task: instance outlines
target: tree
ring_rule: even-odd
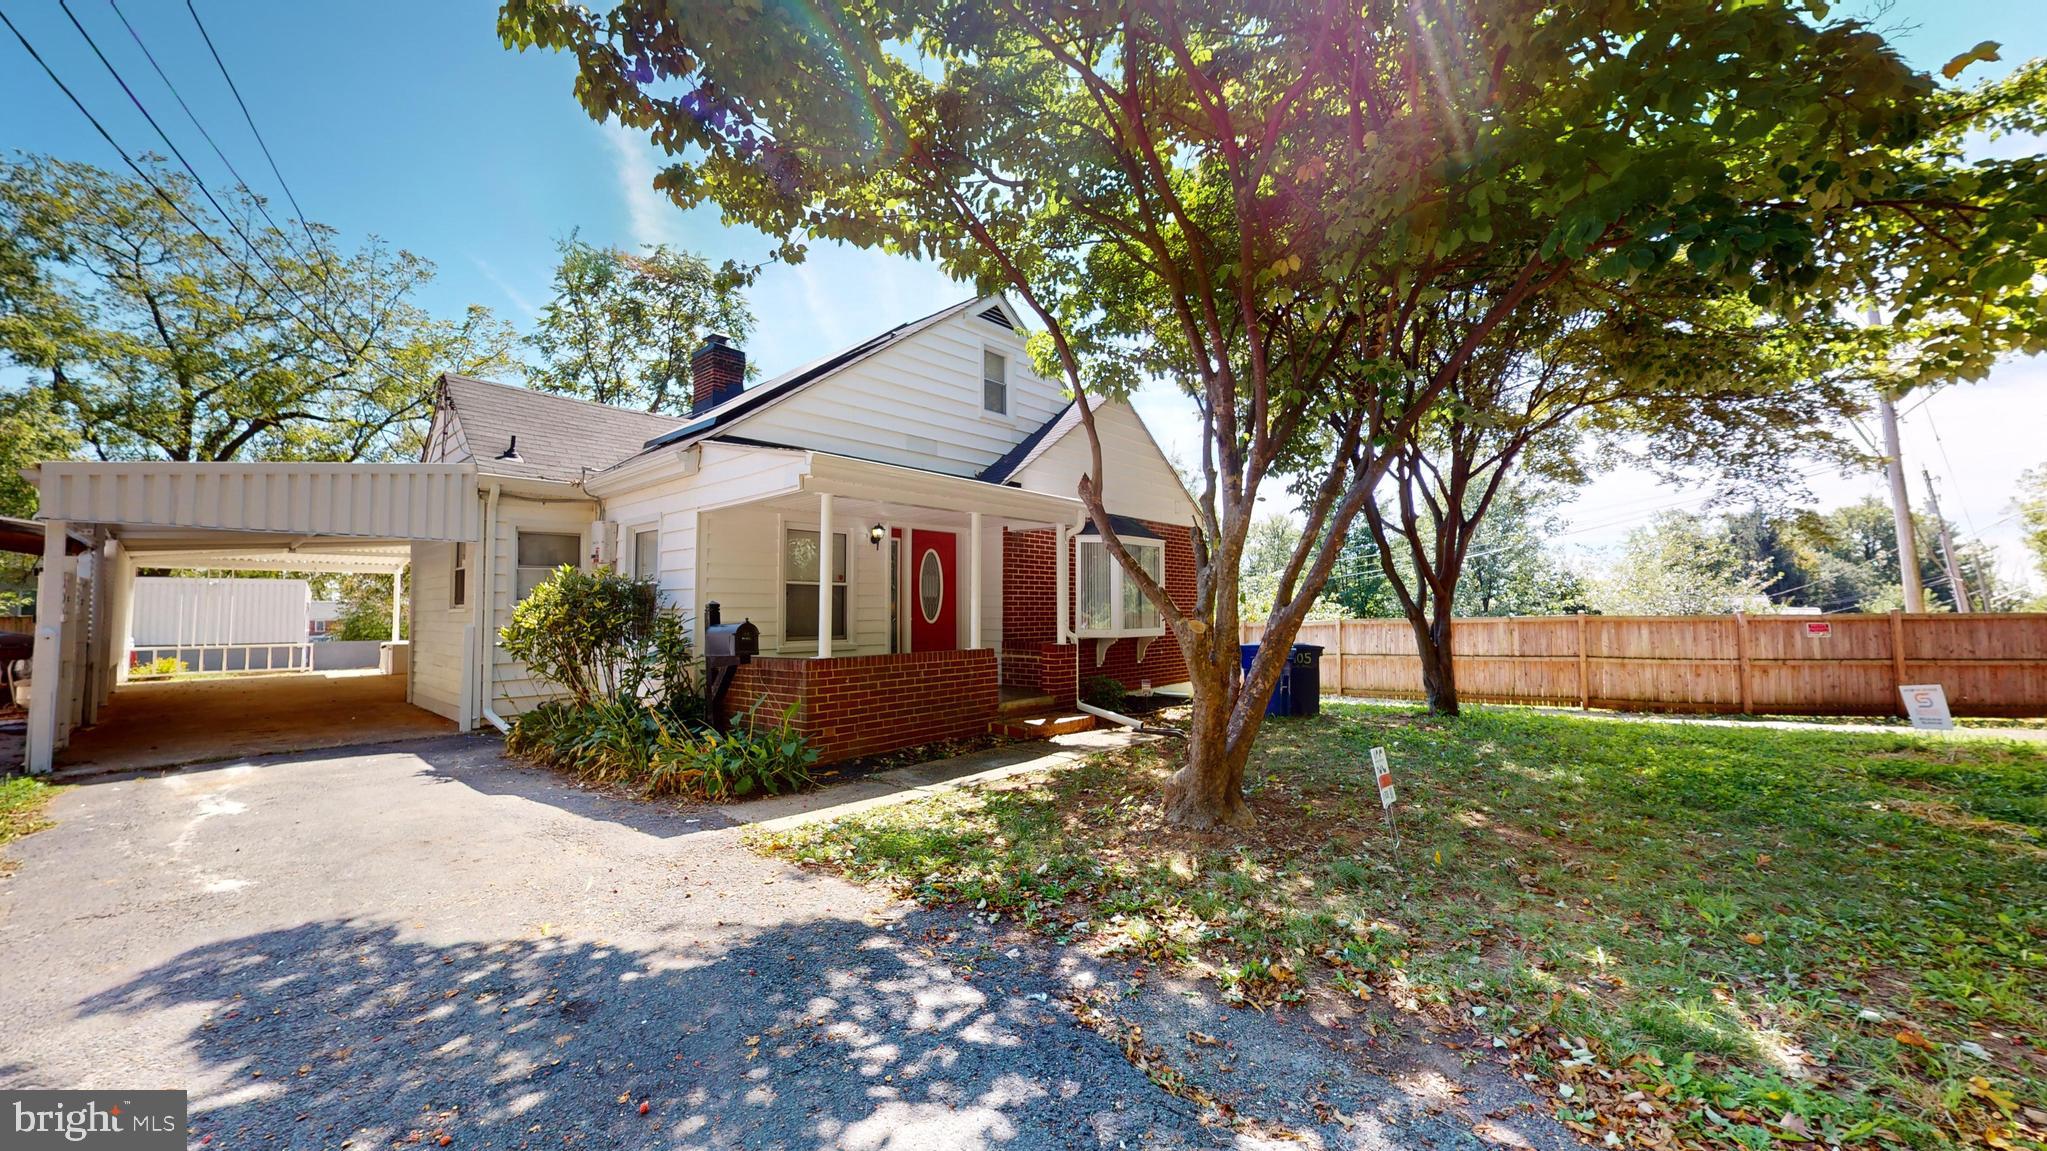
[[[1584,610],[1586,591],[1582,577],[1554,553],[1548,543],[1562,529],[1562,520],[1555,514],[1556,493],[1511,483],[1499,494],[1475,535],[1465,562],[1465,579],[1457,586],[1456,613],[1468,617],[1564,615]]]
[[[1288,515],[1271,513],[1255,519],[1247,534],[1239,591],[1243,609],[1247,614],[1262,615],[1270,612],[1281,574],[1299,542],[1300,528]]]
[[[494,371],[506,365],[514,334],[477,306],[458,320],[438,320],[408,300],[432,275],[431,263],[373,241],[351,255],[333,251],[333,230],[315,225],[305,241],[295,241],[260,219],[255,198],[244,189],[218,197],[227,216],[214,212],[196,184],[154,163],[151,183],[79,163],[29,156],[0,166],[0,349],[0,360],[25,368],[41,382],[84,446],[102,458],[233,459],[360,459],[401,455],[416,444],[438,371]]]
[[[528,377],[535,387],[604,403],[686,415],[691,407],[690,357],[706,336],[717,333],[743,341],[755,324],[741,290],[742,275],[730,265],[717,269],[701,256],[652,244],[640,255],[592,245],[572,235],[556,243],[559,259],[553,282],[554,296],[542,309],[534,332],[525,340],[543,359]]]
[[[1822,430],[1841,412],[1857,409],[1851,391],[1824,369],[1835,326],[1824,312],[1797,322],[1775,321],[1747,298],[1679,264],[1639,277],[1624,293],[1558,289],[1500,322],[1451,379],[1440,401],[1407,437],[1382,449],[1393,459],[1387,499],[1366,503],[1363,520],[1385,577],[1415,636],[1429,709],[1452,716],[1459,710],[1450,629],[1467,563],[1496,501],[1524,471],[1539,482],[1567,486],[1583,482],[1595,465],[1589,432],[1638,437],[1664,472],[1699,469],[1764,485],[1780,482],[1796,454],[1828,439]],[[1488,309],[1491,288],[1446,293],[1430,306],[1433,341],[1423,354],[1427,366],[1462,344],[1473,319]]]
[[[1688,512],[1665,512],[1650,525],[1630,532],[1611,566],[1593,578],[1588,592],[1592,608],[1604,615],[1698,615],[1750,610],[1767,603],[1762,591],[1765,575],[1761,565],[1742,556],[1728,537],[1704,517]]]
[[[2043,578],[2047,578],[2047,465],[2040,465],[2021,474],[2014,510],[2019,519],[2025,545],[2032,554],[2035,566]]]
[[[1339,6],[1280,2],[1065,5],[1029,0],[929,0],[821,5],[802,21],[753,4],[675,8],[662,0],[626,0],[602,14],[545,0],[506,0],[499,25],[508,46],[565,49],[577,57],[576,96],[593,117],[647,132],[679,160],[655,180],[682,207],[708,202],[775,238],[789,261],[819,238],[918,254],[983,287],[1008,289],[1037,320],[1039,364],[1066,383],[1095,455],[1076,491],[1126,577],[1154,603],[1185,656],[1194,692],[1187,760],[1165,790],[1168,819],[1196,829],[1248,823],[1242,772],[1288,646],[1338,559],[1350,526],[1393,460],[1375,446],[1403,440],[1498,321],[1574,274],[1615,284],[1678,257],[1765,299],[1821,283],[1815,236],[1834,211],[1879,196],[1911,201],[1887,167],[1916,134],[1926,85],[1858,23],[1811,24],[1786,0],[1741,5],[1675,0],[1645,11],[1493,0]],[[1204,419],[1195,608],[1183,611],[1124,549],[1104,506],[1102,457],[1089,396],[1126,394],[1147,373],[1181,381]],[[1262,653],[1238,675],[1239,572],[1261,480],[1294,463],[1306,479],[1301,541],[1281,573]],[[1460,344],[1401,399],[1385,386],[1423,363],[1422,306],[1449,285],[1500,284]],[[1311,430],[1326,451],[1295,454]]]

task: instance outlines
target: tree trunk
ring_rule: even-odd
[[[1461,713],[1455,680],[1454,661],[1450,645],[1450,619],[1447,614],[1430,619],[1411,613],[1410,622],[1416,637],[1422,672],[1423,689],[1429,710],[1435,714],[1454,717]]]
[[[1263,709],[1250,710],[1246,701],[1270,695],[1253,695],[1249,682],[1241,692],[1229,690],[1240,669],[1237,644],[1203,643],[1188,661],[1194,692],[1185,763],[1166,783],[1162,799],[1167,824],[1196,831],[1250,827],[1255,819],[1245,800],[1242,789],[1246,765]]]

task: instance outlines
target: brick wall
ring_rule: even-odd
[[[739,670],[726,696],[724,710],[728,716],[741,715],[757,703],[763,721],[777,720],[793,703],[798,707],[793,727],[820,752],[821,762],[833,762],[986,732],[998,704],[997,663],[993,650],[978,649],[837,658],[827,660],[759,658]]]
[[[1062,703],[1072,700],[1073,683],[1098,675],[1109,675],[1134,692],[1146,679],[1156,686],[1186,681],[1188,675],[1180,648],[1168,633],[1152,639],[1142,660],[1137,657],[1138,640],[1126,637],[1113,641],[1097,664],[1097,641],[1080,640],[1077,663],[1056,657],[1056,604],[1055,533],[1050,529],[1003,533],[1004,683],[1011,686],[1031,686],[1033,680]],[[1191,612],[1195,602],[1197,578],[1189,528],[1150,522],[1152,533],[1164,543],[1164,583],[1172,601]],[[1069,594],[1078,602],[1078,575],[1069,556]]]

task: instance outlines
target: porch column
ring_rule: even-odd
[[[402,570],[394,570],[391,575],[391,617],[390,640],[395,643],[402,639]]]
[[[819,496],[819,526],[817,648],[817,659],[830,659],[833,624],[833,578],[835,574],[833,536],[833,494],[822,492]]]
[[[58,730],[58,713],[61,702],[61,650],[63,642],[63,618],[65,547],[68,536],[68,522],[60,520],[44,521],[44,548],[42,566],[38,582],[29,714],[26,736],[26,767],[31,774],[43,774],[52,771]]]
[[[1069,529],[1064,523],[1055,525],[1055,595],[1056,643],[1063,645],[1071,642],[1069,619]]]
[[[969,634],[968,649],[982,648],[982,553],[983,549],[982,526],[982,514],[976,511],[969,514]]]

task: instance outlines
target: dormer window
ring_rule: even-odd
[[[1007,414],[1007,357],[999,352],[984,349],[984,411],[1000,414]]]

